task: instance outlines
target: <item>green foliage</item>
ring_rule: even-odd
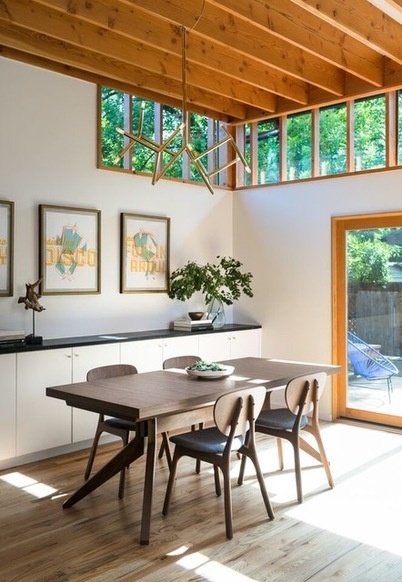
[[[214,299],[220,300],[227,305],[231,305],[234,301],[239,299],[242,293],[250,297],[254,297],[251,287],[252,274],[249,272],[242,273],[241,270],[242,263],[231,257],[216,257],[221,260],[217,263],[208,263],[201,265],[193,261],[188,261],[186,265],[173,271],[170,277],[170,289],[167,295],[172,299],[177,299],[183,301],[188,300],[195,292],[203,292],[206,304],[208,304]]]
[[[347,250],[348,262],[347,269],[349,281],[358,283],[366,286],[385,287],[391,280],[391,275],[389,266],[389,262],[391,258],[395,257],[396,251],[395,247],[384,241],[385,229],[378,230],[358,231],[352,231],[348,233],[347,240]]]
[[[287,178],[290,180],[307,178],[312,175],[312,116],[310,112],[288,116],[287,121]]]
[[[271,183],[279,181],[280,147],[279,140],[279,119],[278,118],[258,123],[257,133],[258,143],[257,157],[258,169],[258,183]]]
[[[115,159],[124,146],[124,138],[116,132],[116,127],[124,127],[124,93],[106,87],[102,87],[101,92],[101,129],[102,165],[116,167]],[[123,167],[123,159],[118,163],[118,167]]]
[[[376,97],[356,101],[354,107],[355,110],[354,129],[355,142],[354,142],[356,170],[362,170],[381,167],[385,167],[385,125],[386,111],[385,96],[381,95]]]
[[[320,175],[333,175],[347,172],[347,111],[346,104],[342,104],[331,107],[321,109],[319,116],[319,151]]]

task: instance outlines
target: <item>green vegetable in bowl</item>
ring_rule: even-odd
[[[214,362],[211,363],[203,360],[199,360],[187,368],[191,371],[223,371],[226,369],[225,368],[222,364]]]

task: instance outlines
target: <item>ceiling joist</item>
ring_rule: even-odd
[[[399,88],[402,78],[402,33],[400,0],[283,0],[163,0],[7,0],[1,0],[0,5],[0,55],[127,91],[142,97],[181,107],[183,94],[181,28],[187,28],[186,92],[188,109],[232,123],[290,113]],[[394,12],[380,10],[390,5]]]

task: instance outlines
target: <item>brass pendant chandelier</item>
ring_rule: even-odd
[[[127,138],[128,142],[115,159],[115,163],[119,162],[124,156],[129,151],[138,143],[155,153],[152,180],[153,185],[164,176],[171,166],[185,153],[203,180],[212,195],[214,191],[211,178],[235,164],[241,162],[248,173],[252,172],[235,141],[224,125],[220,126],[225,135],[221,140],[215,143],[207,149],[199,153],[192,146],[189,138],[187,104],[187,30],[183,25],[181,29],[182,45],[182,123],[166,140],[161,143],[154,141],[143,134],[145,103],[142,101],[137,132],[133,134],[121,128],[116,128],[117,132]],[[223,146],[231,145],[236,155],[231,160],[211,171],[204,165],[202,159]],[[182,134],[181,147],[175,150],[169,148],[178,134]],[[164,157],[165,153],[168,157],[167,163],[163,166]]]

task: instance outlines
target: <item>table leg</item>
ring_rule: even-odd
[[[125,467],[132,463],[144,454],[144,436],[140,434],[136,434],[136,436],[124,447],[103,467],[87,481],[63,504],[63,508],[70,508],[77,502],[86,496],[119,472]]]
[[[140,539],[140,544],[145,545],[149,544],[151,519],[152,505],[155,472],[156,452],[156,444],[157,422],[155,418],[147,421],[147,430],[148,440],[146,460],[146,464],[144,485],[143,508],[142,515]]]

